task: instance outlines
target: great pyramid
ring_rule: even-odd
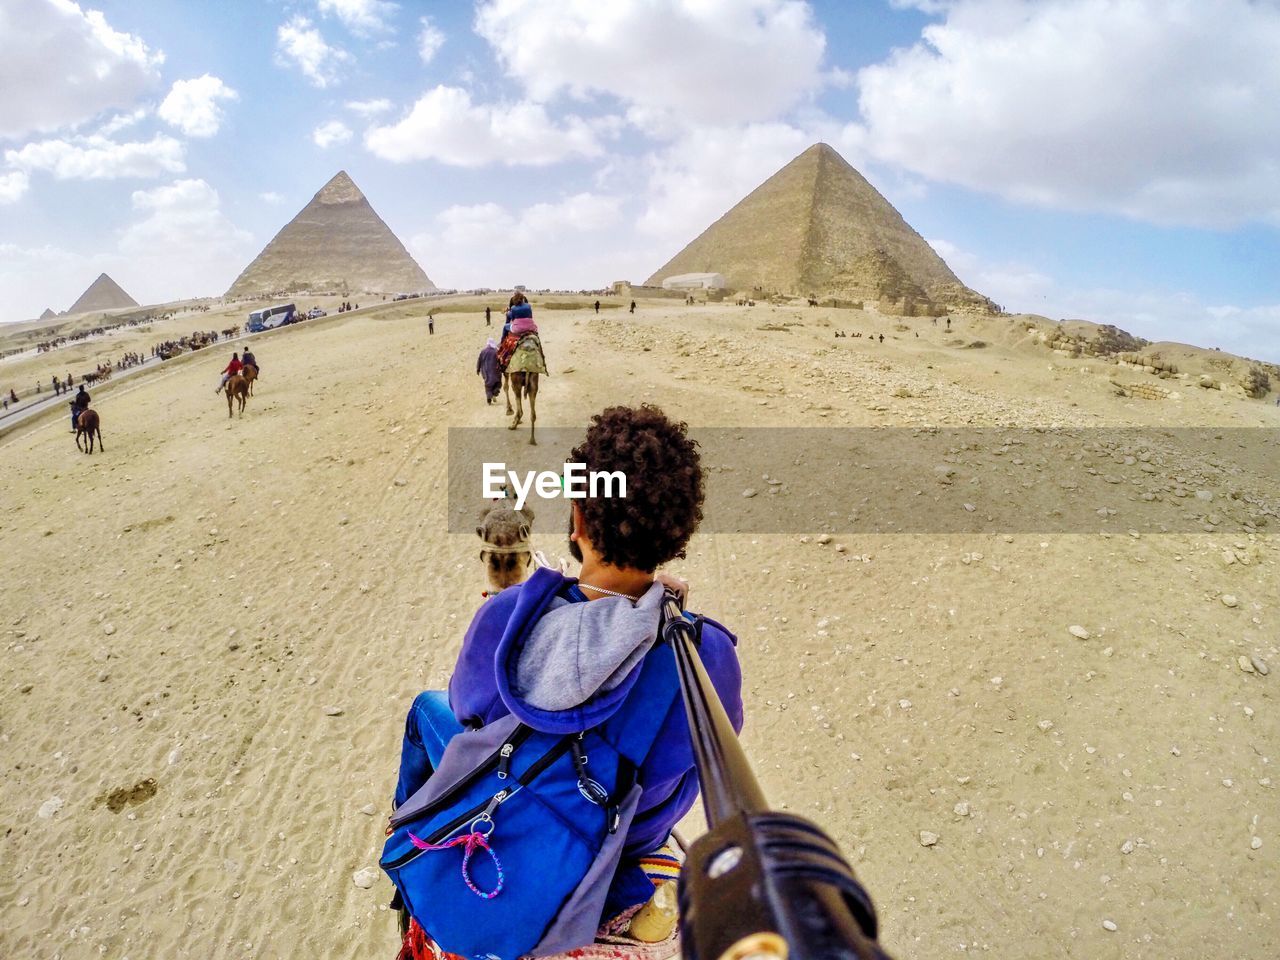
[[[232,297],[301,291],[427,292],[436,288],[345,171],[338,172],[289,223],[285,225],[232,284],[226,295]]]
[[[946,264],[875,188],[830,146],[821,142],[805,150],[731,209],[647,280],[646,285],[660,285],[663,279],[680,274],[716,272],[724,275],[729,288],[797,296],[830,297],[881,301],[882,307],[937,304],[995,309],[989,300],[962,284]]]
[[[103,272],[65,313],[75,314],[135,307],[140,305],[131,297],[113,280]]]

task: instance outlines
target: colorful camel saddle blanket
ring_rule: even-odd
[[[528,373],[549,374],[540,340],[537,334],[526,334],[517,341],[511,351],[505,367],[507,373],[514,373],[519,372]],[[498,356],[500,364],[502,358]],[[514,335],[509,335],[508,340]]]

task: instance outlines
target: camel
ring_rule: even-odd
[[[486,566],[489,595],[525,580],[533,565],[532,549],[529,539],[534,512],[527,507],[516,511],[505,499],[483,509],[476,531],[484,545],[479,556]]]
[[[106,451],[102,439],[99,414],[95,411],[90,409],[84,409],[77,418],[76,437],[77,447],[87,454],[92,454],[94,447],[94,437],[96,433],[100,453]],[[87,439],[86,445],[82,445],[81,440],[82,435]]]
[[[529,444],[536,445],[536,399],[540,375],[536,372],[511,372],[503,376],[504,380],[509,377],[510,383],[515,392],[516,408],[514,418],[508,429],[513,430],[517,429],[523,420],[523,407],[522,396],[528,396],[530,411],[530,435]],[[510,400],[508,395],[508,406]]]
[[[239,416],[243,416],[248,394],[248,382],[244,376],[238,373],[229,378],[224,388],[226,393],[228,406],[228,417],[232,417],[232,409],[233,397],[239,400]]]
[[[252,397],[254,394],[254,383],[258,377],[258,368],[252,364],[247,364],[243,366],[241,373],[248,385],[248,396]]]

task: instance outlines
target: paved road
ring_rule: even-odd
[[[70,431],[69,402],[75,391],[74,387],[71,394],[55,395],[51,393],[20,399],[19,404],[6,411],[0,409],[0,436],[23,423],[42,415],[56,406],[67,419],[67,427]],[[236,344],[251,337],[268,337],[273,334],[283,334],[298,328],[304,324],[293,324],[251,334],[243,331],[235,338],[224,338],[198,351],[189,351],[177,356],[174,360],[184,359],[196,354],[205,355],[209,350],[220,351],[227,345]],[[389,301],[375,303],[357,310],[329,313],[324,317],[306,321],[305,325],[309,327],[346,320],[389,305]],[[155,370],[166,362],[154,357],[148,357],[143,364],[113,373],[111,379],[106,386],[143,372]],[[90,388],[91,395],[95,392]]]
[[[68,393],[57,395],[51,390],[35,396],[21,399],[18,405],[11,405],[7,411],[0,410],[0,432],[4,432],[43,413],[53,407],[57,407],[66,415],[69,429],[70,418],[69,403],[78,388],[78,384]],[[158,358],[149,357],[144,363],[121,371],[113,371],[110,384],[148,370],[152,370],[164,362]],[[92,396],[94,386],[87,386]]]

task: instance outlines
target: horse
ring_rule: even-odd
[[[244,376],[238,373],[229,378],[224,388],[226,393],[228,406],[228,417],[232,418],[232,409],[233,397],[239,400],[239,416],[243,416],[248,394],[248,382]]]
[[[258,369],[256,365],[252,364],[247,364],[243,366],[241,373],[248,385],[248,395],[253,397],[253,386],[254,382],[258,377]]]
[[[96,433],[99,450],[105,453],[105,447],[103,443],[100,427],[100,418],[97,412],[91,409],[85,409],[78,417],[76,423],[76,438],[77,447],[87,454],[92,454],[94,447],[94,437]],[[87,444],[82,446],[81,439],[82,435],[86,438]]]

